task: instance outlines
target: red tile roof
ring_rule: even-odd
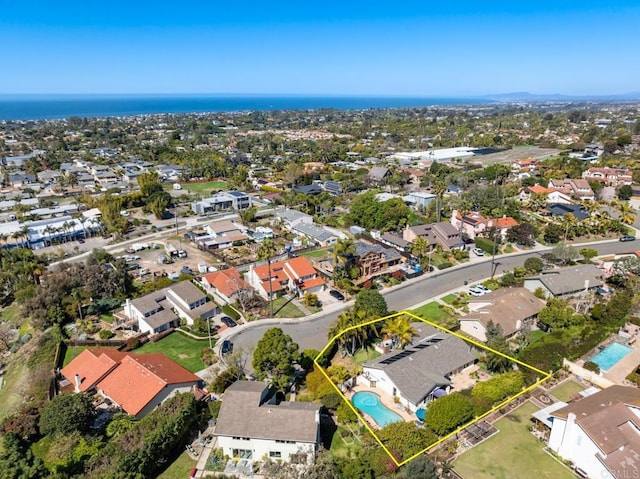
[[[72,383],[75,389],[75,375],[77,374],[81,382],[79,390],[83,392],[88,390],[95,386],[102,378],[116,367],[127,354],[113,349],[85,349],[65,367],[61,371],[63,376]]]
[[[509,228],[516,226],[519,224],[514,218],[510,217],[503,217],[501,218],[497,218],[490,221],[490,225],[488,226],[495,226],[495,227],[500,229]]]
[[[311,262],[305,257],[301,256],[287,260],[285,263],[287,267],[285,270],[286,273],[293,273],[295,277],[302,277],[316,275],[317,273]]]
[[[97,386],[103,393],[119,405],[123,410],[132,415],[138,415],[167,385],[197,383],[200,378],[168,358],[161,354],[141,354],[127,353],[120,363],[106,378],[99,382]]]
[[[205,275],[203,279],[210,285],[228,297],[235,294],[242,289],[250,289],[250,286],[244,281],[236,268],[231,268]]]
[[[317,277],[317,272],[310,261],[304,257],[297,257],[288,260],[271,263],[271,269],[272,291],[276,292],[284,290],[289,280],[296,282],[300,278],[314,276],[314,278],[310,278],[304,281],[303,285],[297,285],[303,290],[314,287],[324,283],[322,279]],[[265,264],[254,268],[255,273],[261,281],[261,285],[268,293],[269,287],[267,280],[269,276],[268,271],[268,265]]]
[[[533,186],[529,186],[527,190],[534,194],[547,194],[553,190],[549,188],[544,187],[540,185],[535,185]]]

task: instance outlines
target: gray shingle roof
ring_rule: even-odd
[[[399,390],[403,396],[414,404],[418,404],[438,386],[445,386],[451,384],[447,376],[461,368],[474,362],[477,358],[473,352],[470,345],[461,339],[424,323],[412,323],[412,327],[418,332],[418,337],[414,339],[413,344],[402,351],[395,350],[364,364],[365,368],[383,370]],[[388,359],[400,353],[412,353],[394,362],[383,364]],[[431,344],[429,340],[437,340]]]
[[[601,286],[604,283],[599,279],[603,274],[594,264],[587,264],[551,271],[532,278],[527,278],[527,280],[537,279],[555,296],[573,293],[585,289],[585,281],[588,281],[588,285],[589,289]]]
[[[320,405],[316,403],[306,402],[283,402],[277,405],[270,402],[264,402],[264,398],[271,396],[265,390],[269,387],[266,383],[253,381],[238,381],[227,389],[224,395],[216,426],[215,435],[238,437],[247,437],[256,439],[279,440],[313,443],[317,441],[319,425],[317,421]]]

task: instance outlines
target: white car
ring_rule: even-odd
[[[479,248],[474,248],[472,251],[475,255],[480,256],[484,256],[485,254],[483,250]]]
[[[468,293],[472,296],[476,297],[481,296],[485,293],[483,292],[472,288],[470,289],[469,289]]]
[[[492,291],[492,290],[482,285],[477,285],[472,288],[481,291],[485,293],[488,293]]]

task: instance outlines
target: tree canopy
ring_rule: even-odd
[[[456,392],[438,399],[429,405],[425,418],[425,424],[437,434],[441,436],[450,432],[469,421],[474,416],[474,409],[471,401],[460,393]]]
[[[41,433],[45,435],[60,434],[69,434],[74,431],[87,432],[93,420],[94,412],[90,397],[83,393],[79,394],[64,394],[56,396],[44,406],[41,410],[39,425]]]
[[[294,342],[291,337],[283,332],[282,329],[275,327],[267,330],[256,346],[253,357],[252,364],[258,378],[261,379],[269,378],[274,386],[281,389],[286,388],[293,377],[294,369],[294,365],[300,357],[298,344]]]
[[[362,311],[371,319],[382,317],[388,315],[387,305],[386,301],[379,291],[372,289],[365,289],[367,288],[361,290],[357,293],[354,308],[355,311]]]

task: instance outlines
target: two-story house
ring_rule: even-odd
[[[281,261],[272,262],[270,266],[267,264],[256,266],[252,266],[246,274],[247,281],[260,295],[266,299],[272,294],[274,298],[284,294],[288,291],[296,295],[301,296],[307,293],[317,293],[324,289],[325,283],[311,263],[307,258],[301,256]]]

